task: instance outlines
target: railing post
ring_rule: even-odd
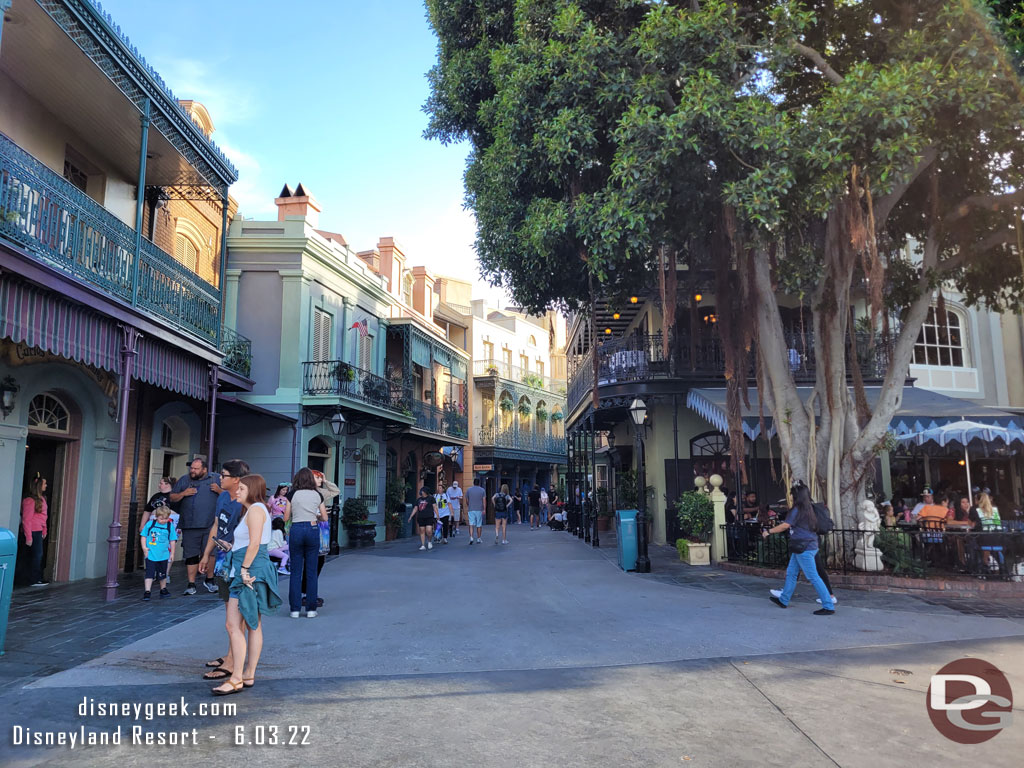
[[[714,517],[711,553],[713,562],[723,562],[727,560],[726,539],[726,532],[724,527],[726,522],[725,514],[726,496],[721,490],[723,480],[720,475],[714,474],[709,479],[712,486],[711,498],[714,508]]]
[[[142,238],[143,212],[148,144],[148,132],[150,124],[150,100],[146,97],[143,101],[143,111],[140,118],[141,126],[141,134],[139,164],[139,172],[137,192],[135,228],[135,248],[133,268],[132,291],[132,306],[137,306],[139,285]]]

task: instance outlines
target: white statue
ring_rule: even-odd
[[[855,568],[864,571],[880,571],[884,569],[881,551],[874,546],[875,535],[880,529],[880,516],[872,500],[866,499],[859,505],[857,527],[862,533],[858,535],[855,547]]]

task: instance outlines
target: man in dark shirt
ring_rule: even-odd
[[[182,548],[188,574],[188,584],[184,594],[193,596],[196,592],[196,576],[207,538],[216,516],[217,497],[221,492],[219,475],[209,473],[206,461],[200,457],[191,462],[188,475],[181,477],[170,494],[170,502],[177,507],[181,532]],[[208,575],[203,584],[210,593],[218,591],[214,580]]]
[[[533,489],[528,494],[528,500],[530,521],[531,529],[540,528],[540,515],[541,495],[539,485],[535,485]]]
[[[742,510],[742,515],[743,521],[750,520],[757,518],[759,511],[758,498],[756,492],[748,491],[744,498]]]

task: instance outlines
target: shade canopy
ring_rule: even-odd
[[[943,447],[952,443],[965,446],[973,440],[978,439],[988,442],[999,441],[1008,444],[1012,442],[1024,442],[1024,430],[1011,421],[1006,427],[965,420],[960,420],[920,431],[898,436],[899,441],[918,445],[933,442]]]
[[[898,437],[940,427],[954,422],[966,420],[988,426],[996,426],[1017,429],[1021,421],[1020,416],[998,409],[907,385],[904,389],[900,406],[890,422],[890,428]],[[706,388],[689,390],[686,404],[722,432],[728,432],[726,388]],[[762,436],[759,394],[754,387],[749,392],[749,408],[741,403],[742,432],[752,441]],[[771,438],[776,432],[773,419],[770,400],[764,403],[764,437]],[[874,408],[881,394],[881,387],[866,387],[865,392],[869,407]],[[797,392],[805,403],[811,394],[813,387],[800,387]]]

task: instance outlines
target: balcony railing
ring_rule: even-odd
[[[176,262],[172,257],[144,238],[140,253],[136,255],[136,232],[102,206],[5,137],[0,134],[0,235],[18,244],[46,263],[127,303],[132,303],[208,342],[216,343],[218,334],[220,291]],[[136,257],[139,261],[137,292],[133,290]]]
[[[238,332],[223,325],[221,339],[221,350],[224,356],[222,363],[223,367],[247,378],[251,378],[252,350],[252,341]]]
[[[561,457],[566,456],[567,444],[565,437],[538,433],[525,430],[507,429],[498,429],[491,427],[483,427],[478,430],[478,439],[476,445],[508,448],[530,453],[542,453]]]
[[[683,333],[673,338],[668,355],[664,354],[661,333],[628,336],[601,343],[597,347],[599,385],[667,378],[710,380],[724,375],[725,359],[721,340],[716,334],[702,335],[691,340]],[[816,373],[816,365],[813,334],[787,334],[787,358],[791,371],[798,382],[813,383]],[[891,348],[876,336],[873,343],[868,334],[857,334],[857,357],[863,379],[883,379],[891,358]],[[569,409],[575,408],[593,387],[593,349],[585,355],[570,359],[570,376],[568,397]],[[748,376],[755,376],[755,357],[750,354]]]
[[[303,392],[308,395],[336,395],[361,401],[376,406],[398,412],[408,411],[407,401],[403,393],[401,384],[393,383],[384,378],[339,360],[303,362]]]
[[[411,404],[411,409],[415,419],[415,426],[420,429],[466,440],[468,436],[468,424],[466,415],[453,406],[447,406],[440,408],[425,402],[414,400]]]
[[[566,394],[566,380],[552,378],[502,361],[490,360],[475,360],[473,364],[473,372],[475,377],[482,377],[493,376],[526,385],[533,388],[555,393],[562,396]]]

